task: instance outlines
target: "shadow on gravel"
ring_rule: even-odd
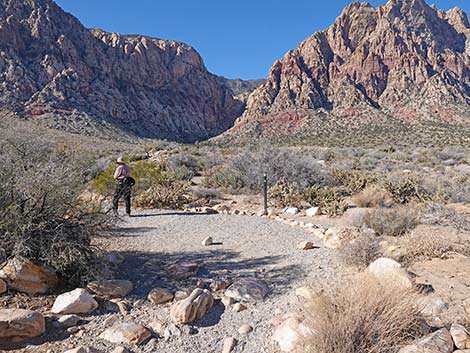
[[[121,279],[128,279],[134,283],[135,289],[130,295],[139,298],[145,298],[150,290],[156,287],[162,287],[174,290],[189,289],[193,288],[198,280],[225,277],[233,280],[238,277],[255,277],[267,282],[270,288],[270,295],[275,296],[289,291],[290,284],[304,276],[307,271],[297,264],[284,266],[276,266],[284,258],[280,256],[270,256],[248,259],[240,259],[239,253],[230,251],[214,250],[206,252],[162,253],[120,252],[124,257],[124,261],[120,266],[117,272]],[[166,269],[171,263],[186,261],[199,263],[201,268],[195,277],[180,281],[166,278]]]
[[[214,214],[201,213],[189,212],[161,212],[161,213],[141,214],[136,214],[131,216],[131,218],[145,218],[151,217],[172,216],[213,216]]]

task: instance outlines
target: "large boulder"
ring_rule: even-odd
[[[389,285],[393,285],[401,289],[410,289],[414,286],[409,275],[406,270],[403,269],[399,263],[391,259],[387,258],[380,258],[372,262],[368,267],[368,272],[375,276],[378,280]]]
[[[433,333],[413,344],[407,346],[400,349],[399,353],[453,353],[454,343],[452,337],[450,333],[447,329],[443,328]]]
[[[254,278],[241,278],[236,280],[225,292],[225,296],[241,301],[241,300],[260,301],[266,297],[269,292],[269,288],[265,282]]]
[[[0,345],[7,345],[25,341],[32,338],[42,335],[45,331],[46,327],[44,318],[40,313],[33,311],[21,309],[0,309]]]
[[[52,313],[57,314],[72,314],[89,313],[95,310],[98,306],[98,304],[91,294],[85,289],[78,288],[74,290],[60,295],[56,299],[51,310]]]
[[[209,311],[213,304],[214,300],[209,290],[198,288],[192,292],[188,298],[182,300],[177,302],[172,306],[170,311],[170,315],[173,321],[178,324],[187,324],[192,322],[195,320],[199,320]]]
[[[58,281],[58,276],[52,269],[45,265],[38,262],[34,262],[27,260],[17,258],[13,258],[6,262],[6,264],[0,269],[0,279],[5,281],[10,289],[33,295],[36,294],[43,294],[49,292],[57,287]]]
[[[113,343],[120,344],[130,344],[139,345],[149,338],[151,334],[150,330],[141,325],[134,323],[119,323],[104,331],[99,337],[103,339]]]
[[[100,297],[107,298],[122,298],[126,296],[133,290],[133,285],[131,281],[125,280],[102,280],[100,281],[96,281],[90,282],[87,286],[88,290]]]

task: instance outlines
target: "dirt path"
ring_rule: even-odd
[[[121,253],[126,258],[119,271],[120,277],[131,280],[136,288],[130,298],[138,302],[131,313],[136,321],[146,324],[156,318],[169,324],[169,306],[155,306],[148,302],[140,303],[138,299],[144,299],[149,291],[156,286],[176,290],[194,287],[194,281],[179,282],[167,280],[164,276],[165,269],[171,263],[177,261],[196,261],[203,267],[198,276],[203,278],[253,276],[263,280],[269,284],[271,292],[265,301],[249,305],[248,310],[238,313],[226,310],[219,300],[206,317],[193,325],[195,334],[175,335],[168,340],[158,339],[133,351],[138,352],[221,352],[224,338],[234,336],[240,341],[235,352],[274,352],[276,348],[271,339],[272,330],[270,321],[276,311],[288,312],[298,306],[298,302],[294,294],[295,288],[306,283],[326,279],[333,274],[336,266],[329,251],[323,248],[306,251],[297,250],[297,243],[307,240],[315,241],[312,235],[301,229],[291,227],[259,217],[193,214],[162,211],[145,211],[122,223],[110,239],[104,241],[108,250]],[[247,336],[238,335],[237,329],[244,323],[250,324],[256,329]],[[208,247],[201,244],[206,236],[212,236],[216,244]]]

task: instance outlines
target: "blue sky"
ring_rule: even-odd
[[[328,27],[341,12],[351,1],[345,0],[165,0],[55,0],[63,9],[80,19],[85,26],[127,34],[143,34],[160,38],[177,40],[192,45],[200,53],[211,72],[231,78],[241,78],[245,79],[264,78],[273,62],[314,32]],[[470,0],[434,0],[427,3],[435,3],[438,7],[446,10],[457,5],[469,13]],[[373,0],[368,2],[375,6],[383,4],[386,0]]]

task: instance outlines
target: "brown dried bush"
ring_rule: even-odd
[[[378,258],[382,256],[382,252],[381,247],[379,243],[379,237],[362,234],[352,242],[347,242],[339,248],[339,255],[340,259],[345,265],[350,266],[361,268],[365,268],[372,262]]]
[[[395,353],[401,348],[423,334],[420,315],[415,292],[399,290],[391,284],[384,285],[370,275],[363,274],[346,278],[325,286],[319,294],[312,299],[307,309],[314,323],[314,333],[307,338],[303,348],[298,352],[326,353]]]
[[[444,234],[439,230],[433,230],[431,229],[427,232],[412,232],[401,239],[400,244],[401,252],[400,261],[409,265],[416,262],[436,258],[440,258],[447,253],[452,252],[459,253],[466,256],[470,256],[470,244],[462,240],[456,240],[455,238],[451,238]]]
[[[381,189],[376,186],[369,186],[357,194],[352,197],[352,201],[359,207],[373,208],[374,207],[390,207],[393,205],[394,201],[391,194],[385,190]]]
[[[366,213],[363,220],[365,225],[375,231],[378,235],[385,236],[401,236],[407,233],[416,227],[419,223],[419,212],[411,206],[402,206],[397,208],[387,209],[377,209]]]

